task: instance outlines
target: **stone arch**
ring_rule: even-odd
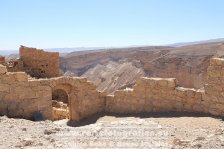
[[[59,77],[51,80],[50,85],[52,89],[52,99],[54,98],[55,92],[61,92],[62,96],[66,96],[64,97],[67,98],[67,105],[69,114],[69,118],[75,117],[72,115],[78,115],[78,110],[76,105],[77,105],[76,95],[77,91],[77,88],[75,84],[75,80],[74,78],[66,77]]]
[[[52,99],[58,101],[58,102],[62,102],[68,104],[68,96],[67,92],[66,92],[62,89],[56,89],[52,91]]]
[[[104,95],[97,92],[96,87],[93,83],[89,82],[88,82],[86,78],[82,78],[68,77],[63,76],[63,77],[54,78],[50,79],[50,80],[49,84],[52,89],[52,93],[57,90],[63,90],[64,93],[65,91],[68,97],[68,102],[69,116],[70,120],[74,121],[78,121],[89,116],[102,111],[104,110],[105,100]]]

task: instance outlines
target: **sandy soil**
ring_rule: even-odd
[[[224,121],[218,118],[206,117],[179,116],[159,117],[136,117],[102,116],[93,117],[92,119],[86,120],[80,123],[69,122],[68,120],[62,120],[53,122],[49,121],[35,122],[22,119],[15,119],[4,117],[0,117],[0,149],[16,148],[27,149],[52,149],[54,148],[59,149],[63,148],[67,149],[80,148],[152,148],[207,148],[214,148],[220,149],[224,148]]]

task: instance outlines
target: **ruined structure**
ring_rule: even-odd
[[[60,67],[59,60],[59,53],[57,52],[46,52],[42,50],[38,50],[34,48],[29,48],[22,46],[21,46],[19,50],[20,50],[20,58],[23,62],[26,72],[32,76],[40,78],[48,77],[47,78],[53,77],[57,77],[60,75],[59,69],[60,71],[59,65]]]
[[[6,67],[1,65],[0,70],[0,115],[7,115],[10,117],[20,117],[28,119],[32,119],[35,112],[41,112],[45,119],[55,120],[69,117],[72,120],[78,121],[88,117],[99,112],[128,113],[157,112],[165,112],[178,111],[205,113],[221,116],[224,116],[224,59],[216,58],[210,59],[210,64],[207,71],[207,84],[205,84],[204,89],[198,89],[186,88],[177,86],[177,80],[173,78],[143,78],[139,79],[133,89],[128,89],[116,91],[114,95],[108,95],[103,92],[98,92],[95,85],[87,80],[86,78],[70,77],[63,76],[59,77],[41,79],[29,78],[25,72],[7,72]],[[23,48],[22,60],[26,59],[26,55],[33,55],[31,54],[27,54]],[[39,64],[37,60],[30,66]],[[41,67],[42,63],[37,67]],[[35,54],[32,58],[35,59]],[[50,66],[52,65],[46,61]],[[51,101],[55,99],[58,101]]]
[[[5,57],[4,56],[0,56],[0,64],[5,64]]]
[[[18,72],[22,71],[27,73],[28,74],[32,77],[39,78],[48,78],[61,76],[60,75],[59,53],[57,52],[48,52],[44,51],[41,49],[31,48],[23,46],[20,46],[19,53],[20,58],[19,59],[11,60],[7,63],[5,65],[7,66],[7,70],[10,72]]]
[[[143,78],[137,81],[137,82],[133,89],[118,91],[116,91],[114,95],[107,96],[106,103],[106,111],[110,112],[123,113],[128,113],[151,112],[166,112],[177,111],[204,113],[208,113],[214,115],[224,116],[224,87],[223,83],[224,79],[224,59],[216,58],[210,59],[210,64],[208,70],[207,84],[205,84],[205,89],[198,89],[179,87],[177,85],[177,80],[173,78]]]
[[[23,72],[7,72],[5,67],[1,65],[0,90],[0,98],[1,96],[0,105],[0,115],[7,115],[10,117],[20,117],[28,119],[32,119],[34,112],[41,112],[44,116],[45,119],[52,119],[52,94],[54,90],[61,89],[65,91],[69,98],[69,102],[68,103],[70,112],[70,119],[78,120],[83,117],[87,117],[95,113],[102,111],[104,108],[105,101],[101,93],[95,90],[95,86],[84,78],[78,78],[62,77],[47,79],[28,79],[27,74]]]

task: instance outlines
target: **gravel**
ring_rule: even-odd
[[[54,149],[93,148],[171,148],[175,149],[188,148],[209,148],[220,149],[224,148],[224,123],[221,119],[208,117],[159,117],[155,118],[151,117],[147,118],[131,117],[126,117],[104,116],[98,118],[95,122],[83,123],[71,123],[67,119],[53,122],[51,121],[46,121],[34,122],[29,120],[9,118],[3,115],[0,119],[0,149],[16,148],[25,149]]]

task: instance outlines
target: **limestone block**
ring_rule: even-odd
[[[186,104],[184,106],[184,111],[192,112],[192,105]]]
[[[204,111],[204,107],[200,104],[197,104],[193,105],[193,111],[196,112],[203,112]]]
[[[6,84],[0,84],[0,92],[9,92],[10,90],[10,85]]]
[[[51,80],[50,85],[52,88],[56,86],[56,81],[55,80]]]
[[[15,84],[16,82],[15,77],[12,75],[8,75],[8,72],[6,75],[2,75],[1,78],[1,83],[10,84]]]
[[[40,81],[36,80],[29,80],[29,86],[32,87],[39,86],[40,85]]]
[[[183,109],[183,103],[181,102],[176,102],[175,105],[174,105],[177,111],[182,111]]]
[[[168,80],[162,79],[158,79],[158,81],[157,82],[160,87],[167,87],[168,85]]]
[[[196,90],[194,89],[187,89],[186,92],[187,97],[192,98],[196,97],[195,96]]]
[[[174,78],[169,78],[168,81],[168,87],[173,88],[175,88],[177,85],[177,80]]]
[[[175,94],[177,97],[186,98],[187,94],[186,96],[186,88],[181,87],[177,87],[175,91]]]
[[[6,66],[4,66],[0,64],[0,74],[6,74],[7,70]]]
[[[49,86],[45,86],[41,85],[43,86],[39,86],[39,90],[42,91],[49,91],[49,92],[53,89]]]
[[[196,91],[195,94],[195,99],[201,101],[202,99],[202,94],[204,94],[204,91],[200,92],[202,91]]]
[[[54,121],[55,120],[68,119],[69,117],[69,110],[68,109],[64,109],[56,108],[53,107],[52,113]]]
[[[20,96],[16,98],[23,99],[27,98],[32,99],[37,98],[37,96],[35,92],[30,92],[28,93],[24,93],[18,95]]]
[[[215,104],[215,109],[216,109],[220,111],[224,112],[224,104]]]
[[[28,81],[28,77],[26,73],[24,72],[17,72],[16,71],[15,76],[16,81],[23,82],[24,81]]]

